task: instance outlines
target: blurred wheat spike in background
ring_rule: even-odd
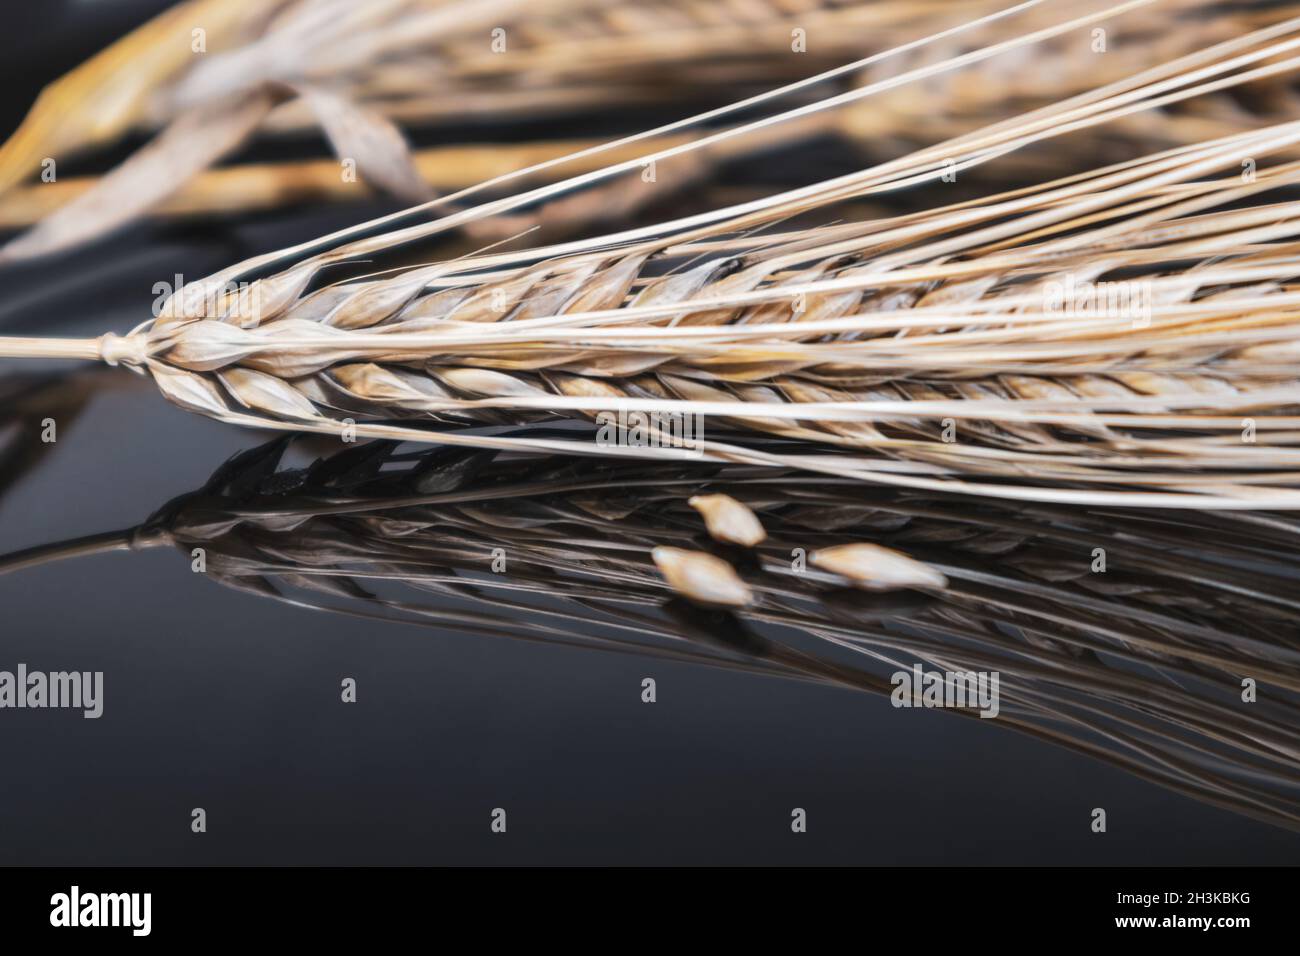
[[[883,83],[1005,39],[1042,30],[1090,6],[1030,0],[1005,17],[1006,0],[883,0],[871,3],[829,3],[812,0],[745,0],[729,3],[574,0],[460,0],[192,0],[162,14],[47,88],[0,154],[0,229],[38,224],[0,249],[0,261],[40,255],[98,237],[145,213],[212,214],[292,202],[358,196],[367,185],[413,202],[591,145],[590,141],[528,143],[514,147],[470,148],[458,144],[411,152],[401,131],[427,131],[468,119],[501,127],[549,116],[578,126],[631,108],[686,113],[686,106],[717,106],[834,68],[843,79]],[[918,146],[965,133],[997,118],[1059,100],[1282,19],[1292,6],[1273,2],[1219,4],[1186,0],[1142,0],[1100,26],[1106,36],[1059,34],[963,71],[889,89],[869,105],[779,130],[786,140],[836,134],[873,160],[895,158]],[[1195,106],[1118,122],[1085,153],[1102,160],[1241,131],[1290,111],[1296,99],[1288,83],[1259,80],[1245,96],[1208,97]],[[338,162],[251,162],[245,146],[258,136],[298,132],[320,127],[338,157],[356,163],[356,181],[341,177]],[[80,160],[139,132],[155,137],[109,174],[37,181],[43,162]],[[1050,156],[1024,159],[1033,168],[1075,169],[1081,151],[1065,145]],[[939,33],[942,39],[851,71],[844,64]],[[215,171],[213,164],[232,154],[242,161]]]

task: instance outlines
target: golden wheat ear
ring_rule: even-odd
[[[1155,158],[1033,191],[886,221],[802,230],[731,249],[727,237],[587,253],[456,276],[451,270],[483,265],[471,260],[301,292],[317,264],[257,282],[220,302],[225,319],[166,313],[125,338],[0,340],[9,356],[100,359],[148,373],[173,402],[231,423],[337,435],[533,450],[792,465],[876,482],[1035,500],[1189,507],[1294,508],[1298,389],[1287,351],[1296,347],[1298,293],[1287,283],[1295,228],[1288,203],[1240,207],[1241,202],[1300,179],[1296,163],[1261,168],[1255,182],[1198,177],[1244,148],[1259,156],[1293,143],[1300,130],[1284,127]],[[703,441],[609,442],[431,430],[433,422],[487,423],[613,414],[621,436],[628,415],[657,416],[656,434],[699,415]],[[807,442],[804,454],[763,451],[708,437],[722,425]],[[1070,292],[1115,287],[1130,298],[1118,307],[1068,308]],[[665,275],[651,272],[665,256],[696,264]]]
[[[1295,71],[1300,57],[1281,58],[1300,41],[1300,20],[1272,26],[896,161],[728,209],[524,252],[495,252],[394,269],[319,288],[318,274],[626,172],[622,163],[413,226],[385,219],[238,266],[176,292],[158,317],[129,334],[82,341],[0,340],[0,355],[99,358],[149,373],[169,400],[230,423],[336,435],[529,450],[791,466],[883,484],[1024,500],[1182,508],[1283,509],[1300,508],[1296,290],[1291,286],[1297,204],[1286,196],[1300,172],[1286,157],[1300,144],[1300,122],[1287,122],[1174,149],[1011,192],[884,219],[776,231],[793,216],[825,215],[836,205],[920,186],[939,193],[951,175],[1037,143]],[[593,418],[603,427],[595,442],[435,429],[434,424],[522,422],[575,415]],[[747,447],[701,434],[705,423],[810,443],[803,453]],[[649,158],[682,154],[796,119],[799,110],[700,137]],[[817,105],[828,107],[880,90],[870,85]],[[956,57],[963,64],[995,55],[997,46]],[[1044,31],[1049,38],[1093,15]]]

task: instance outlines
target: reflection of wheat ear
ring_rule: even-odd
[[[921,662],[938,669],[1000,672],[1003,708],[992,725],[1032,734],[1216,805],[1295,830],[1300,676],[1300,602],[1291,596],[1300,526],[1281,515],[1151,512],[1120,522],[1112,509],[993,503],[870,488],[858,482],[741,466],[645,467],[644,463],[474,453],[408,452],[384,443],[351,447],[303,468],[282,469],[283,439],[241,453],[221,467],[201,489],[168,502],[140,526],[0,555],[0,575],[80,555],[173,546],[189,561],[202,548],[208,579],[255,595],[349,616],[451,629],[459,636],[497,636],[808,679],[890,695],[889,671]],[[665,580],[682,594],[712,604],[742,591],[749,606],[731,613],[666,600]],[[1268,686],[1257,706],[1241,707],[1237,698],[1242,674]],[[1092,573],[1087,553],[1096,546],[1123,557],[1104,574]],[[846,571],[859,587],[915,587],[920,591],[873,594],[844,588]],[[487,573],[489,554],[510,555],[507,573]],[[790,563],[796,547],[808,552],[805,569]],[[662,553],[695,559],[665,568]]]

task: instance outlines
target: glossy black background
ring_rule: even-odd
[[[1102,765],[991,726],[837,690],[623,657],[354,621],[279,605],[205,581],[175,551],[107,554],[0,577],[0,668],[104,670],[106,715],[94,722],[69,711],[0,711],[0,864],[798,863],[1195,864],[1294,862],[1297,836],[1198,804]],[[63,430],[48,460],[0,502],[0,551],[135,524],[172,496],[198,486],[225,457],[262,439],[167,406],[144,382],[120,372],[83,415]],[[126,329],[148,316],[154,281],[207,273],[229,262],[383,211],[377,204],[202,226],[134,227],[113,240],[41,264],[0,272],[0,331],[84,334]],[[161,4],[124,2],[27,5],[8,1],[0,44],[0,123],[11,130],[39,87]],[[507,835],[489,833],[489,812],[500,805],[510,813]],[[349,675],[359,682],[359,703],[339,703],[339,681]],[[1089,810],[1107,807],[1111,831],[1091,834]],[[790,808],[808,809],[809,833],[790,833]],[[657,678],[659,703],[640,703],[640,679]],[[192,807],[207,809],[208,834],[190,833]]]

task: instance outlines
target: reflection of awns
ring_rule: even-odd
[[[203,578],[270,599],[358,618],[428,625],[468,637],[504,637],[812,682],[889,698],[891,673],[921,664],[926,670],[998,673],[997,720],[980,720],[976,708],[942,709],[946,716],[1052,743],[1200,801],[1279,826],[1300,831],[1300,601],[1293,596],[1300,569],[1300,522],[1294,516],[1180,511],[1117,515],[1107,507],[1007,504],[863,486],[859,481],[749,465],[435,450],[414,451],[386,442],[350,446],[298,469],[281,460],[292,443],[285,438],[242,453],[221,467],[202,488],[169,502],[139,526],[0,555],[0,575],[81,555],[170,545],[191,568],[195,548],[206,554]],[[942,573],[947,585],[931,591],[865,592],[797,558],[854,541],[898,549]],[[754,600],[738,611],[699,607],[674,596],[651,557],[659,547],[704,550],[732,565]],[[691,498],[725,494],[754,512],[767,536],[748,548],[711,540]],[[1093,565],[1097,547],[1110,556],[1104,570]]]
[[[607,448],[640,448],[675,449],[680,456],[701,458],[704,446],[703,435],[704,427],[702,415],[679,412],[643,412],[621,408],[616,411],[600,411],[595,418],[598,426],[596,446]]]

